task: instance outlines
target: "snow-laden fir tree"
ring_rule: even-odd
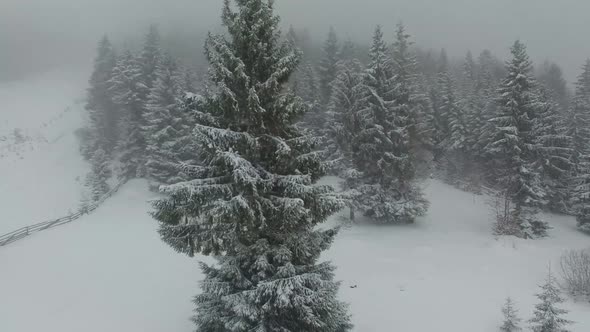
[[[438,150],[444,153],[445,180],[452,184],[457,184],[459,180],[466,177],[469,170],[467,157],[470,151],[470,140],[471,136],[469,131],[468,116],[465,112],[464,106],[458,95],[455,82],[453,80],[446,64],[446,55],[443,53],[444,62],[441,62],[442,66],[438,74],[437,83],[437,88],[439,92],[438,120],[436,122],[440,125],[437,129],[438,145]]]
[[[536,141],[537,151],[537,157],[542,167],[542,180],[543,188],[546,194],[547,207],[550,211],[560,213],[567,213],[569,210],[569,193],[570,189],[568,185],[574,168],[572,161],[573,153],[571,146],[571,138],[567,134],[567,128],[565,120],[558,109],[558,105],[554,102],[550,93],[541,87],[539,93],[540,103],[541,107],[539,115],[534,124],[534,134]]]
[[[521,319],[518,315],[518,310],[514,307],[514,303],[511,298],[507,298],[505,303],[502,309],[502,313],[504,317],[504,321],[500,328],[500,331],[505,332],[515,332],[522,331],[522,328],[520,327]]]
[[[195,298],[196,310],[194,318],[198,331],[207,332],[230,331],[315,331],[319,332],[346,331],[351,328],[346,306],[336,299],[339,285],[334,279],[334,267],[328,263],[318,263],[321,252],[329,247],[336,234],[335,230],[321,230],[316,227],[343,206],[330,187],[313,185],[320,175],[321,157],[312,151],[315,141],[296,128],[295,123],[306,110],[305,104],[285,86],[299,61],[300,53],[292,49],[290,43],[283,43],[271,0],[236,0],[234,5],[225,0],[222,18],[228,36],[209,35],[206,44],[206,53],[210,62],[210,78],[217,88],[196,103],[194,136],[202,164],[184,166],[190,177],[187,181],[162,188],[169,196],[156,202],[154,216],[161,223],[160,233],[164,241],[180,252],[190,255],[197,254],[216,255],[217,265],[201,265],[206,279],[201,283],[202,293]]]
[[[337,74],[338,67],[337,64],[339,60],[340,44],[336,32],[333,27],[330,27],[329,33],[322,49],[323,55],[320,61],[318,69],[320,85],[320,90],[322,102],[323,105],[327,105],[329,102],[331,94],[331,85]]]
[[[310,63],[303,63],[298,67],[291,80],[291,85],[294,93],[303,99],[309,109],[301,120],[301,125],[308,130],[315,136],[324,136],[327,117],[325,106],[322,106],[321,96],[319,86],[318,78],[314,68]]]
[[[112,101],[112,95],[109,89],[110,83],[117,60],[115,52],[107,36],[104,36],[100,41],[97,48],[97,55],[94,61],[94,68],[89,83],[86,108],[89,114],[90,126],[90,130],[92,137],[91,142],[85,142],[83,149],[83,153],[89,160],[93,152],[97,149],[102,149],[111,155],[116,145],[118,135],[117,126],[119,117],[117,105]]]
[[[123,168],[121,176],[129,178],[137,177],[141,177],[145,175],[145,150],[146,146],[143,128],[145,125],[144,115],[145,109],[145,103],[149,90],[142,79],[142,67],[138,60],[131,52],[127,51],[117,62],[111,82],[111,90],[115,102],[122,111],[121,127],[122,129],[122,139],[119,144],[119,148],[121,152],[120,160]]]
[[[569,312],[568,311],[559,307],[564,301],[564,300],[561,296],[558,284],[551,272],[549,270],[545,283],[540,286],[541,292],[536,295],[540,302],[535,305],[534,317],[529,320],[531,330],[534,332],[568,332],[567,326],[574,323],[562,317]]]
[[[423,91],[427,91],[420,84],[420,80],[417,74],[417,62],[415,54],[411,49],[412,42],[411,37],[406,31],[404,25],[398,23],[396,31],[396,37],[393,44],[392,51],[393,55],[392,60],[394,77],[392,85],[395,117],[399,127],[407,131],[407,142],[410,153],[418,165],[427,163],[431,158],[432,144],[432,128],[428,125],[432,123],[430,106],[427,96]]]
[[[90,193],[89,197],[92,202],[96,202],[110,190],[109,186],[107,182],[111,175],[110,163],[107,155],[103,149],[100,148],[95,151],[90,161],[91,165],[91,170],[86,179],[86,185]]]
[[[538,75],[539,82],[547,91],[547,92],[556,103],[561,113],[568,108],[570,97],[570,93],[567,86],[567,82],[564,78],[562,69],[555,63],[546,61],[541,65]]]
[[[537,93],[537,86],[531,74],[532,65],[526,52],[526,48],[519,40],[511,47],[512,59],[506,63],[508,73],[499,90],[498,109],[497,115],[491,121],[495,127],[495,132],[491,142],[486,148],[497,164],[498,175],[497,184],[504,194],[512,203],[510,209],[505,209],[510,217],[502,219],[503,223],[509,222],[511,225],[499,225],[496,231],[502,234],[504,230],[519,230],[517,234],[503,234],[529,238],[544,234],[544,224],[536,219],[535,215],[538,209],[544,206],[545,193],[542,187],[540,169],[537,157],[538,150],[534,133],[534,124],[540,113],[543,106]]]
[[[149,26],[149,30],[145,37],[144,44],[138,59],[141,67],[141,79],[148,88],[152,87],[157,78],[157,71],[158,65],[162,58],[162,53],[160,45],[161,37],[157,25],[153,24]]]
[[[454,90],[451,85],[451,78],[448,69],[448,60],[445,49],[442,49],[438,60],[436,78],[433,86],[431,86],[429,95],[432,107],[433,127],[433,133],[432,137],[435,150],[435,160],[440,161],[445,153],[445,150],[450,133],[449,118],[448,108],[456,106],[454,94]],[[451,96],[443,96],[450,91],[453,95]]]
[[[339,53],[339,60],[342,61],[349,61],[358,60],[359,56],[358,51],[359,53],[359,49],[355,42],[348,38],[342,44],[342,46]]]
[[[360,173],[357,180],[356,192],[353,196],[354,207],[365,215],[378,221],[388,223],[413,222],[416,217],[425,213],[428,204],[413,181],[415,174],[414,157],[411,144],[411,125],[405,105],[397,104],[393,93],[396,89],[394,78],[394,72],[388,47],[385,43],[380,25],[375,31],[371,48],[369,54],[370,62],[364,74],[363,87],[365,96],[362,97],[356,116],[360,124],[360,129],[353,142],[353,165]]]
[[[578,77],[576,84],[575,95],[567,114],[567,119],[568,135],[572,138],[573,157],[573,161],[575,165],[575,171],[571,182],[572,192],[572,204],[577,215],[579,229],[590,233],[590,124],[590,59],[588,59],[583,67],[582,72]]]
[[[363,65],[357,60],[343,61],[339,61],[339,68],[337,76],[332,85],[333,91],[328,109],[328,119],[326,127],[327,137],[328,142],[327,147],[329,165],[329,169],[335,174],[343,176],[352,168],[352,147],[354,140],[360,129],[356,114],[359,103],[363,97],[362,88],[362,77]]]
[[[497,174],[496,169],[497,165],[493,156],[486,147],[491,143],[495,136],[496,132],[496,128],[494,124],[491,120],[496,116],[498,107],[497,98],[497,87],[500,83],[495,81],[492,63],[494,62],[489,51],[485,51],[479,56],[477,67],[477,80],[473,84],[473,89],[464,104],[467,114],[470,114],[470,124],[473,142],[472,151],[473,156],[476,161],[481,172],[481,179],[490,183],[494,183],[499,175]]]
[[[188,162],[192,160],[181,160],[189,156],[180,156],[188,148],[182,138],[189,134],[191,129],[188,114],[181,106],[184,94],[182,84],[182,77],[175,59],[170,56],[165,56],[159,63],[156,72],[156,79],[147,98],[145,121],[143,132],[146,138],[146,152],[147,156],[146,169],[146,176],[157,185],[177,183],[183,180],[183,175],[179,166],[181,162]]]

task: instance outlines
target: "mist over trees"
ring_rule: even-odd
[[[332,265],[319,259],[336,238],[337,229],[316,227],[345,207],[354,222],[386,224],[418,223],[430,206],[420,187],[426,178],[436,178],[466,191],[493,193],[497,198],[494,234],[529,239],[549,236],[551,225],[538,217],[541,211],[577,215],[580,230],[590,232],[590,59],[583,67],[573,92],[568,89],[559,65],[547,62],[535,69],[523,41],[514,41],[505,62],[486,50],[477,55],[468,52],[461,58],[450,57],[445,49],[438,51],[419,48],[403,23],[389,36],[378,24],[365,43],[356,43],[330,28],[323,41],[313,41],[307,30],[292,27],[283,33],[271,0],[225,1],[222,16],[224,34],[209,34],[205,46],[208,70],[189,60],[151,24],[137,48],[115,48],[106,36],[99,41],[87,98],[88,125],[84,132],[81,152],[92,165],[87,181],[94,201],[108,191],[113,179],[145,178],[163,197],[154,202],[153,217],[159,222],[161,239],[181,254],[214,256],[217,264],[200,266],[206,278],[195,301],[195,323],[199,331],[347,331],[352,328],[347,306],[337,298],[339,285]],[[510,301],[506,304],[504,331],[517,331],[519,320]],[[340,189],[316,184],[326,174],[341,178]],[[541,319],[548,303],[537,306],[535,325],[548,324]],[[542,289],[553,291],[549,283]],[[198,74],[207,71],[207,79]]]

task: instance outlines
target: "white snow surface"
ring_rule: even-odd
[[[78,142],[74,134],[75,130],[83,126],[83,99],[86,85],[83,73],[73,73],[56,71],[23,81],[0,84],[0,174],[3,174],[0,184],[0,197],[2,218],[0,222],[0,235],[24,226],[64,216],[70,212],[76,211],[79,204],[83,181],[89,167],[80,155]],[[14,129],[19,129],[24,138],[24,142],[16,142],[14,135]]]
[[[496,332],[502,319],[500,309],[507,295],[513,298],[522,318],[528,319],[532,314],[538,284],[543,281],[549,263],[557,273],[557,261],[563,250],[583,248],[590,244],[590,238],[575,230],[575,220],[569,217],[547,216],[554,228],[547,239],[532,241],[504,238],[495,239],[491,234],[489,216],[485,198],[460,191],[434,180],[426,182],[426,193],[432,204],[427,216],[408,226],[386,226],[361,223],[343,228],[331,250],[325,256],[337,265],[337,278],[342,281],[340,298],[349,303],[356,331],[413,331]],[[197,264],[199,258],[192,259],[174,252],[158,238],[156,222],[149,217],[149,200],[154,198],[143,180],[133,180],[93,214],[71,224],[44,232],[0,249],[1,282],[0,319],[3,331],[24,332],[39,330],[66,332],[131,332],[192,331],[192,297],[199,291],[198,282],[202,277]],[[572,328],[573,332],[590,331],[590,304],[569,300],[564,306],[572,312],[567,317],[577,322]]]
[[[590,247],[590,237],[577,231],[573,217],[544,215],[553,227],[547,239],[529,241],[506,237],[496,238],[491,235],[491,218],[485,197],[466,193],[434,180],[425,182],[425,190],[431,205],[428,214],[412,225],[398,226],[376,225],[361,221],[343,227],[333,246],[323,257],[337,265],[336,278],[342,281],[340,298],[349,303],[356,332],[423,332],[442,331],[465,332],[497,332],[502,321],[501,308],[506,297],[512,297],[523,319],[531,318],[538,284],[543,283],[549,264],[558,274],[558,258],[566,250]],[[205,257],[190,258],[176,253],[159,239],[156,222],[147,214],[151,209],[149,202],[156,197],[142,180],[134,180],[122,187],[120,191],[92,214],[66,225],[36,234],[0,249],[0,331],[15,332],[45,331],[50,332],[189,332],[194,330],[190,318],[193,309],[192,298],[199,290],[198,283],[203,277],[197,264],[199,260],[212,261]],[[0,139],[0,174],[4,174],[0,182],[0,234],[33,223],[62,216],[78,206],[81,184],[76,178],[83,177],[89,167],[79,155],[74,131],[82,125],[83,104],[71,102],[84,96],[85,81],[69,75],[51,73],[32,82],[0,85],[0,138],[20,127],[30,137],[41,137],[15,149]],[[590,304],[569,299],[564,306],[571,311],[567,318],[577,322],[570,329],[574,332],[590,332]],[[337,185],[337,178],[325,178],[322,182]],[[328,224],[340,224],[340,216],[334,216]]]

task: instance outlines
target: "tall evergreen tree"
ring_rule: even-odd
[[[548,92],[552,99],[556,101],[561,112],[568,108],[570,97],[570,93],[568,89],[566,80],[564,79],[562,70],[556,63],[545,61],[541,67],[538,74],[538,78],[541,84]]]
[[[330,27],[328,37],[323,46],[323,55],[320,61],[319,70],[321,96],[323,105],[327,105],[329,102],[331,94],[331,85],[337,74],[340,48],[339,41],[336,32],[333,27]]]
[[[534,134],[534,124],[540,114],[542,105],[537,94],[536,83],[531,75],[532,65],[526,52],[526,46],[517,40],[511,48],[512,58],[507,64],[508,75],[499,89],[499,108],[497,116],[490,121],[495,125],[495,134],[492,141],[488,146],[488,151],[493,155],[498,167],[499,174],[498,185],[505,189],[505,194],[513,203],[510,222],[515,225],[521,230],[520,234],[510,234],[528,238],[543,232],[538,226],[540,222],[533,217],[536,211],[544,205],[545,192],[542,187],[539,166],[537,162],[537,153],[536,138]],[[509,229],[518,229],[513,226]]]
[[[97,48],[97,55],[94,61],[94,68],[89,83],[88,94],[86,108],[89,112],[90,124],[93,139],[91,145],[87,147],[85,155],[90,159],[91,153],[97,149],[102,149],[108,153],[112,153],[117,141],[118,135],[118,125],[119,116],[117,107],[113,100],[112,95],[109,89],[110,83],[116,63],[116,54],[107,36],[104,36],[100,41]]]
[[[501,332],[515,332],[522,331],[522,328],[520,326],[521,319],[518,316],[518,310],[514,307],[514,303],[511,298],[507,298],[505,303],[502,309],[502,312],[504,317],[504,321],[500,328]]]
[[[315,227],[343,206],[330,187],[313,185],[320,174],[321,160],[318,154],[312,152],[314,140],[298,130],[294,124],[306,110],[305,104],[285,86],[298,63],[301,54],[291,48],[291,43],[280,43],[279,18],[274,14],[273,0],[235,0],[235,7],[225,0],[222,18],[228,33],[227,37],[210,35],[206,44],[206,53],[211,65],[211,78],[217,89],[200,100],[194,111],[197,121],[194,133],[203,165],[186,166],[190,180],[163,188],[169,196],[156,202],[154,217],[161,222],[160,234],[165,241],[178,251],[191,255],[198,253],[216,255],[217,265],[201,265],[206,279],[201,285],[202,293],[195,298],[196,312],[194,319],[198,331],[346,331],[350,329],[346,306],[337,300],[338,283],[334,281],[334,268],[328,263],[318,263],[320,253],[329,247],[336,234],[335,230],[321,230]]]
[[[157,71],[158,65],[162,58],[161,45],[160,47],[161,39],[157,25],[153,24],[149,28],[147,35],[146,35],[139,59],[139,63],[141,67],[141,79],[150,90],[157,78]]]
[[[86,185],[90,191],[90,197],[91,201],[96,202],[108,192],[110,188],[107,182],[111,175],[109,159],[105,151],[100,148],[95,151],[91,160],[91,171],[88,175],[86,181]]]
[[[354,139],[360,130],[358,122],[356,118],[356,112],[362,97],[362,64],[357,60],[339,61],[339,71],[333,83],[333,91],[328,110],[327,135],[328,137],[328,158],[331,171],[342,176],[352,168],[352,147]]]
[[[538,158],[542,167],[542,181],[544,190],[546,194],[547,208],[553,212],[564,213],[569,212],[569,193],[570,189],[568,185],[574,168],[572,161],[573,153],[571,146],[571,138],[567,134],[567,129],[565,121],[556,104],[552,99],[552,95],[541,87],[539,94],[542,107],[534,126],[534,134],[538,151]]]
[[[394,111],[400,128],[404,128],[407,132],[407,143],[410,153],[416,162],[424,163],[431,158],[429,156],[432,149],[432,130],[429,125],[432,121],[429,114],[433,113],[428,108],[427,96],[421,91],[426,91],[419,85],[420,81],[417,73],[417,61],[413,51],[410,48],[413,43],[402,24],[398,24],[392,50],[393,56],[392,60],[393,68],[393,90]]]
[[[436,83],[431,87],[430,98],[432,103],[433,129],[433,141],[435,148],[435,160],[439,161],[444,154],[450,134],[449,113],[449,108],[456,107],[456,102],[451,82],[451,78],[448,69],[448,59],[444,48],[440,54],[437,66]]]
[[[529,320],[532,332],[566,332],[570,331],[565,327],[573,322],[561,317],[569,312],[556,306],[564,302],[564,299],[561,297],[557,282],[550,271],[545,282],[541,287],[541,292],[536,295],[540,302],[535,306],[534,317]]]
[[[357,113],[361,128],[354,142],[353,158],[355,168],[360,172],[358,181],[357,192],[354,198],[355,208],[378,221],[391,223],[398,222],[413,222],[416,217],[424,214],[428,205],[421,193],[412,181],[415,175],[415,167],[411,143],[411,123],[408,119],[409,115],[403,105],[398,104],[393,92],[402,92],[395,89],[394,72],[388,48],[384,42],[381,27],[377,26],[369,54],[370,62],[365,73],[364,83],[365,95]],[[398,96],[400,101],[403,96]]]
[[[142,128],[145,136],[147,145],[146,152],[147,156],[146,169],[148,178],[158,184],[165,184],[178,183],[183,179],[179,165],[180,162],[186,162],[191,160],[181,160],[188,156],[181,156],[181,151],[186,151],[182,138],[189,134],[191,128],[187,113],[183,111],[181,105],[183,97],[182,77],[175,60],[170,56],[165,56],[158,65],[156,79],[148,96],[145,117],[146,125]]]
[[[123,165],[122,177],[141,177],[145,175],[145,152],[146,144],[143,129],[145,122],[144,116],[145,104],[149,90],[142,79],[142,72],[141,65],[138,60],[131,52],[127,51],[118,61],[114,70],[114,74],[111,80],[111,88],[114,100],[118,106],[123,112],[122,125],[122,135],[126,138],[119,143],[121,154],[120,159]]]
[[[348,38],[343,43],[341,49],[339,53],[339,57],[340,61],[350,61],[357,60],[359,56],[358,51],[359,51],[358,47],[355,42]]]
[[[588,59],[583,67],[582,72],[578,77],[576,84],[575,95],[567,114],[567,134],[572,138],[573,160],[575,168],[573,178],[571,182],[572,192],[572,203],[577,213],[578,225],[581,230],[590,232],[590,143],[590,59]]]

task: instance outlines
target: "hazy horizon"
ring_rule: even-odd
[[[349,0],[277,0],[276,6],[284,27],[292,25],[298,28],[309,28],[315,42],[325,38],[329,26],[334,26],[342,38],[349,37],[358,42],[369,43],[375,23],[383,25],[387,38],[392,40],[395,25],[402,20],[419,47],[436,49],[445,48],[451,56],[461,56],[470,49],[475,55],[484,49],[489,49],[501,58],[505,58],[514,39],[521,39],[527,46],[532,59],[538,64],[545,60],[551,60],[561,65],[569,82],[575,79],[583,63],[590,55],[590,43],[585,44],[579,33],[590,29],[590,21],[584,19],[590,5],[574,0],[555,1],[523,0],[448,0],[443,3],[438,0],[396,0],[392,1],[376,0],[355,1]],[[0,0],[0,49],[4,50],[0,54],[0,77],[61,66],[90,64],[98,37],[107,32],[114,40],[126,40],[142,34],[150,23],[159,23],[164,33],[182,33],[188,35],[201,35],[218,27],[222,0],[177,0],[172,2],[160,0],[74,0]]]

